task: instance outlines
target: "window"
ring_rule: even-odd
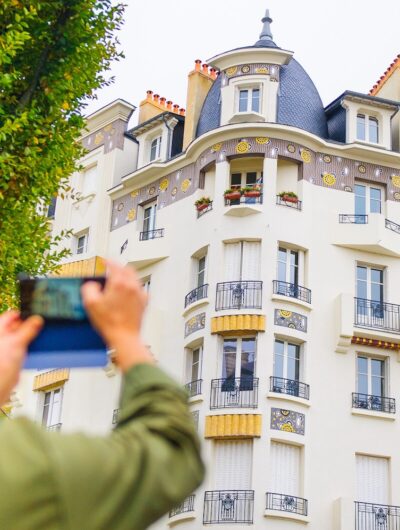
[[[75,236],[76,246],[76,254],[83,254],[87,252],[88,242],[88,232]]]
[[[300,345],[279,340],[275,340],[274,357],[274,377],[286,379],[298,382],[300,379]]]
[[[296,446],[283,443],[271,442],[271,447],[270,460],[272,468],[270,478],[271,482],[270,489],[271,492],[291,496],[299,497],[301,493],[300,483],[301,469],[301,448]]]
[[[51,391],[44,393],[43,409],[41,422],[44,427],[49,428],[58,426],[60,424],[61,416],[62,390],[60,387]]]
[[[84,170],[82,177],[82,183],[81,188],[83,196],[87,196],[94,192],[96,188],[97,180],[97,164]]]
[[[161,152],[162,137],[160,136],[156,138],[151,142],[150,151],[150,162],[160,158]]]
[[[201,377],[201,349],[200,347],[191,351],[191,358],[190,375],[189,380],[192,381],[196,381],[200,379]]]
[[[236,387],[236,383],[235,379],[239,379],[239,385],[241,390],[252,390],[255,373],[256,347],[256,340],[254,336],[253,338],[229,338],[224,340],[223,346],[222,377],[225,381],[222,390],[229,391]]]
[[[241,173],[231,173],[231,189],[239,189],[248,186],[253,186],[257,184],[262,184],[262,172],[245,172]]]
[[[371,358],[360,355],[357,358],[357,392],[360,394],[369,395],[377,397],[384,397],[386,393],[385,386],[385,360]],[[381,410],[381,404],[380,401],[377,405],[377,410]]]
[[[252,440],[223,440],[215,442],[215,464],[212,468],[214,471],[214,482],[216,490],[250,490],[252,478],[252,452],[253,444]]]
[[[362,502],[387,505],[389,504],[389,460],[385,458],[362,455],[356,455],[356,497],[357,501]],[[367,513],[358,515],[365,518],[365,522],[372,520]],[[374,528],[375,522],[370,525],[363,525],[359,528]]]
[[[357,114],[357,139],[373,143],[379,143],[379,122],[376,117],[370,116],[363,114]]]
[[[283,247],[279,247],[278,252],[278,281],[282,282],[286,282],[292,284],[296,286],[299,284],[299,252],[294,250],[288,249]]]
[[[143,224],[143,232],[149,232],[155,230],[157,203],[155,202],[150,204],[143,207],[144,211]]]
[[[236,243],[225,243],[225,281],[255,281],[260,279],[260,261],[261,247],[260,242],[252,242],[244,241]]]
[[[54,219],[55,215],[56,205],[57,200],[57,196],[53,196],[55,197],[52,197],[51,202],[48,208],[47,215],[48,218],[50,219]]]
[[[151,282],[151,278],[149,277],[141,280],[143,289],[144,289],[147,294],[149,294],[150,290]]]
[[[206,256],[204,256],[197,260],[197,287],[201,287],[201,286],[205,285],[205,281],[206,263]]]
[[[193,397],[202,393],[201,365],[202,363],[202,346],[198,346],[194,348],[189,350],[188,350],[186,370],[186,383],[185,387],[189,394],[189,397]]]
[[[357,265],[356,294],[357,298],[375,301],[381,303],[383,302],[384,296],[384,273],[383,269],[376,268],[362,265]]]
[[[244,88],[239,90],[239,101],[238,108],[239,112],[253,112],[260,113],[260,88],[250,88],[246,89]]]
[[[355,215],[364,216],[370,213],[382,213],[381,201],[382,203],[382,191],[380,188],[369,186],[362,184],[355,184],[354,193],[355,191]]]

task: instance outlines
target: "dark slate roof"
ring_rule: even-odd
[[[296,60],[292,59],[289,64],[281,67],[280,91],[279,90],[277,123],[283,124],[300,128],[323,138],[328,138],[327,122],[322,101],[314,84],[306,72]],[[220,124],[221,104],[220,100],[221,78],[219,77],[214,83],[209,92],[203,105],[198,124],[196,137],[200,136],[211,130],[216,129]],[[273,43],[273,41],[266,40],[262,46]]]
[[[373,104],[375,103],[380,104],[386,105],[399,108],[400,106],[400,102],[398,101],[391,100],[357,92],[346,90],[326,107],[325,111],[328,114],[336,110],[341,104],[342,100],[346,97],[350,97],[357,98],[369,101]]]

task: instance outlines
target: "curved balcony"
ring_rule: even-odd
[[[216,311],[227,309],[262,309],[262,281],[234,281],[232,282],[228,282],[218,283],[216,289]]]
[[[303,399],[309,399],[309,385],[296,380],[288,379],[272,376],[270,378],[270,391],[276,393],[280,393],[292,396],[299,397]]]
[[[203,380],[199,378],[199,380],[192,381],[188,383],[185,385],[185,389],[188,391],[189,397],[193,397],[197,395],[200,395],[202,390],[202,384]]]
[[[273,493],[268,492],[266,495],[266,510],[274,510],[286,512],[303,516],[307,516],[308,512],[308,501],[305,499],[290,495],[285,494]]]
[[[169,516],[170,518],[183,514],[187,513],[192,512],[194,511],[194,507],[195,495],[193,494],[188,497],[180,504],[171,510],[170,509]]]
[[[246,377],[236,378],[215,379],[211,381],[211,386],[210,409],[231,408],[257,408],[258,404],[258,396],[259,378]]]
[[[148,231],[140,232],[140,236],[139,239],[141,241],[145,241],[158,238],[164,237],[164,230],[163,228],[161,229],[157,229]]]
[[[203,519],[203,524],[218,524],[222,523],[253,524],[254,494],[253,490],[220,490],[218,491],[205,491]]]
[[[296,299],[306,303],[311,304],[311,290],[302,286],[292,283],[282,281],[274,280],[273,283],[273,293],[279,295]]]
[[[189,292],[185,297],[185,308],[190,305],[202,299],[207,298],[208,290],[208,284],[204,284],[204,285],[198,287]]]
[[[352,393],[352,407],[354,408],[382,412],[395,414],[396,408],[395,399],[381,396],[371,395],[359,393]]]
[[[382,505],[377,503],[355,502],[356,520],[356,524],[355,526],[356,530],[395,530],[400,528],[400,507],[396,506]]]
[[[358,327],[363,327],[372,329],[385,330],[394,333],[400,333],[400,306],[395,304],[359,298],[354,298],[354,325]]]

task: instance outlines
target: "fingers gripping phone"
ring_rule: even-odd
[[[106,346],[97,331],[92,327],[82,301],[81,290],[82,285],[88,281],[97,281],[104,287],[105,277],[63,278],[33,278],[19,277],[20,291],[20,305],[22,319],[34,314],[41,315],[45,319],[45,324],[40,334],[30,345],[25,368],[43,368],[105,366],[107,362]]]

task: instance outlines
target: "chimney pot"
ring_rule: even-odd
[[[198,59],[196,60],[195,61],[195,69],[196,71],[200,71],[201,67],[200,69],[200,66],[202,62],[202,61]]]
[[[166,103],[168,111],[169,110],[171,110],[172,106],[172,101],[168,100]]]
[[[159,103],[161,104],[159,105],[165,106],[165,104],[166,98],[164,97],[160,97]]]
[[[161,97],[157,94],[153,94],[155,95],[153,97],[155,102],[158,103],[159,101],[159,97]]]
[[[185,114],[185,110],[184,108],[180,108],[179,110],[179,114],[182,116],[186,115]]]
[[[207,75],[208,75],[209,71],[208,70],[208,66],[205,62],[202,66],[202,72]]]
[[[152,98],[153,91],[149,90],[148,89],[146,93],[147,95],[147,100],[151,100]]]

